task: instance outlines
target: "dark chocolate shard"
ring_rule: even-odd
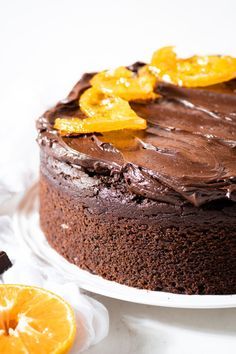
[[[2,274],[11,267],[12,267],[12,264],[8,256],[5,251],[0,251],[0,274]]]

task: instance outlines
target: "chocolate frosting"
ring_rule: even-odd
[[[57,131],[53,129],[53,124],[56,117],[74,117],[85,118],[78,105],[78,100],[83,91],[89,87],[89,82],[94,73],[83,76],[66,99],[58,104],[38,119],[37,126],[39,131],[38,140],[39,144],[57,159],[83,169],[91,173],[122,177],[130,192],[156,200],[174,204],[182,204],[190,201],[196,207],[218,199],[229,199],[236,203],[236,79],[217,85],[200,88],[184,88],[161,82],[157,84],[155,90],[161,97],[151,101],[130,103],[137,114],[147,120],[148,126],[145,131],[120,131],[101,134],[90,134],[71,137],[61,137]],[[137,63],[129,68],[135,72],[143,63]]]

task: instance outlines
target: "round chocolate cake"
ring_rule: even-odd
[[[154,92],[159,95],[154,99],[129,101],[132,110],[147,121],[147,128],[142,130],[127,130],[63,136],[53,127],[57,117],[86,119],[78,103],[79,98],[90,86],[90,81],[95,74],[85,74],[75,86],[69,96],[39,118],[37,124],[41,155],[40,194],[40,214],[41,226],[51,246],[70,262],[92,273],[129,286],[152,290],[186,294],[236,294],[236,79],[205,87],[183,87],[160,81],[155,84]],[[128,69],[134,73],[145,64],[137,63]]]

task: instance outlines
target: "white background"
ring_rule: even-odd
[[[236,0],[200,0],[196,1],[186,0],[96,0],[0,0],[0,83],[1,121],[0,138],[2,142],[7,133],[21,132],[26,136],[31,137],[28,141],[33,141],[34,128],[34,119],[47,108],[61,98],[65,96],[83,72],[103,69],[132,63],[137,60],[149,61],[154,50],[163,45],[176,45],[179,51],[184,54],[193,53],[223,53],[236,54],[235,38],[236,32]],[[0,157],[0,162],[7,160],[7,155]],[[31,152],[36,155],[36,147],[32,146]],[[9,153],[13,154],[12,148],[9,147]],[[18,158],[20,152],[14,151]],[[27,147],[25,155],[29,152]]]
[[[111,1],[105,0],[37,0],[0,0],[0,151],[0,174],[11,158],[15,161],[12,173],[16,174],[21,165],[27,163],[36,169],[38,164],[38,150],[34,141],[35,137],[34,122],[35,118],[52,104],[67,94],[82,72],[102,69],[129,64],[137,60],[149,60],[153,51],[163,45],[176,45],[182,54],[201,53],[223,53],[236,55],[236,0],[181,1],[127,0]],[[201,311],[161,309],[129,304],[98,297],[108,307],[112,318],[110,337],[98,346],[91,349],[90,353],[170,354],[219,353],[235,354],[236,314],[235,310],[221,310]]]

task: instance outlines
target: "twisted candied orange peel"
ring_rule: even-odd
[[[129,101],[136,100],[145,100],[154,99],[159,96],[154,93],[154,89],[157,81],[165,81],[176,85],[188,87],[202,87],[216,84],[236,78],[236,58],[228,56],[195,56],[185,59],[178,58],[173,47],[165,47],[158,50],[154,53],[150,64],[142,67],[135,73],[124,67],[120,67],[112,71],[103,71],[95,75],[90,81],[91,87],[82,94],[79,101],[80,108],[87,118],[83,119],[75,118],[57,118],[54,127],[59,131],[61,135],[86,134],[86,133],[103,132],[125,129],[141,130],[146,128],[146,121],[135,113],[129,105]]]
[[[174,50],[174,47],[165,47],[156,51],[153,55],[149,69],[160,81],[166,81],[173,84],[186,87],[202,87],[216,84],[230,80],[236,77],[236,58],[228,56],[198,56],[196,55],[186,59],[178,58]]]
[[[136,100],[143,100],[155,98],[153,90],[156,80],[155,76],[154,76],[143,68],[139,70],[137,74],[124,67],[120,67],[113,71],[103,71],[97,74],[92,78],[91,83],[92,86],[105,94],[117,96],[127,101]]]
[[[85,134],[95,132],[105,132],[124,129],[133,129],[137,130],[146,128],[146,120],[139,117],[136,114],[130,107],[128,102],[117,96],[108,96],[92,87],[84,92],[80,100],[80,109],[89,117],[85,119],[73,118],[69,119],[57,118],[55,122],[55,128],[59,130],[62,135]]]
[[[59,131],[61,135],[86,134],[86,133],[103,132],[126,129],[138,130],[142,130],[146,128],[146,120],[138,116],[131,108],[127,101],[141,99],[151,99],[157,96],[153,91],[156,79],[145,67],[141,68],[136,74],[124,67],[120,67],[113,71],[104,71],[95,75],[90,82],[92,87],[84,92],[81,96],[79,101],[80,109],[88,118],[84,119],[74,118],[57,118],[54,127]]]

